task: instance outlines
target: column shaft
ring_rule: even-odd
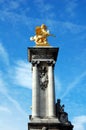
[[[48,116],[51,117],[55,117],[55,90],[54,86],[55,88],[54,83],[54,76],[53,67],[54,66],[50,65],[48,67],[48,82],[49,80],[48,85],[48,107],[49,111]]]
[[[38,74],[38,70],[37,65],[34,65],[33,67],[33,71],[32,84],[32,117],[34,118],[35,117],[39,117],[39,87]]]

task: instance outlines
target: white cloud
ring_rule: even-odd
[[[54,5],[48,4],[50,3],[45,4],[45,1],[38,0],[34,0],[34,8],[38,9],[38,11],[40,15],[38,15],[35,19],[35,23],[34,21],[34,17],[31,17],[31,13],[32,9],[30,6],[24,6],[27,8],[22,8],[22,4],[23,5],[27,4],[27,1],[23,1],[23,0],[16,1],[12,0],[10,3],[10,1],[5,3],[5,1],[2,5],[4,6],[0,9],[0,19],[5,20],[3,21],[8,21],[12,23],[12,25],[17,26],[14,24],[18,24],[17,25],[21,23],[22,25],[22,23],[28,27],[30,27],[31,25],[31,27],[35,25],[36,26],[41,24],[39,23],[45,23],[46,20],[46,24],[51,28],[51,30],[55,31],[56,30],[61,31],[61,33],[70,33],[77,34],[81,33],[84,34],[85,29],[86,31],[86,26],[78,25],[71,22],[66,21],[68,22],[57,21],[53,16],[57,15],[52,11],[54,7],[52,6]],[[66,10],[69,14],[70,12],[70,16],[73,15],[75,9],[77,5],[77,0],[71,0],[73,1],[66,0]],[[79,37],[83,37],[81,34]],[[16,10],[17,8],[17,12],[13,10]],[[44,18],[44,13],[46,14]],[[86,36],[85,34],[84,39]],[[41,18],[41,19],[39,18],[40,16]],[[33,28],[28,28],[31,29]]]
[[[24,6],[26,3],[27,5],[26,0],[22,1],[24,0],[20,0],[16,1],[12,0],[11,1],[1,2],[0,11],[0,19],[3,21],[8,21],[12,23],[14,26],[17,22],[17,24],[23,23],[27,25],[27,20],[29,24],[30,22],[28,21],[32,18],[28,17],[27,18],[27,14],[29,14],[29,12],[30,8],[27,6],[24,8],[22,8],[22,4]]]
[[[7,93],[7,86],[10,84],[8,83],[9,82],[13,83],[20,86],[28,88],[31,88],[32,84],[30,83],[32,82],[31,77],[31,68],[30,64],[26,62],[23,60],[16,61],[16,66],[15,64],[12,68],[12,64],[10,67],[9,56],[6,50],[3,45],[3,44],[0,43],[0,58],[1,60],[2,58],[1,63],[4,62],[6,66],[7,65],[8,65],[8,69],[7,70],[5,70],[9,72],[4,74],[4,73],[1,69],[0,74],[0,92]],[[7,82],[5,82],[6,79],[6,81],[8,80],[8,82]]]
[[[78,116],[73,119],[74,129],[75,130],[85,130],[86,120],[86,115],[81,115],[83,116]]]
[[[61,87],[61,83],[59,79],[59,77],[58,79],[55,75],[55,83],[57,91],[59,91],[60,93]]]
[[[7,129],[12,130],[16,129],[16,130],[20,129],[22,130],[27,127],[26,122],[27,124],[27,115],[25,111],[24,111],[20,105],[14,98],[15,97],[11,97],[9,93],[11,91],[9,90],[8,89],[8,84],[9,86],[11,85],[7,83],[7,80],[4,80],[3,76],[2,76],[0,72],[0,94],[1,92],[0,97],[0,129],[4,130]],[[4,100],[1,100],[2,99]]]
[[[14,105],[14,106],[17,110],[18,111],[23,114],[25,115],[25,113],[23,109],[22,109],[20,105],[14,98],[10,96],[9,92],[10,92],[9,86],[13,85],[13,81],[16,82],[17,85],[23,86],[28,88],[28,84],[30,88],[31,87],[30,85],[31,83],[30,78],[31,80],[31,75],[29,75],[29,72],[30,68],[29,64],[28,64],[22,60],[21,61],[17,61],[17,66],[14,66],[13,69],[11,64],[11,67],[9,63],[8,67],[6,71],[7,71],[7,73],[2,70],[0,70],[0,92],[10,103]],[[3,57],[6,63],[6,61],[9,61],[9,57],[7,52],[6,51],[6,50],[2,44],[0,44],[0,51],[1,57]],[[5,111],[8,109],[4,108],[2,109]],[[11,68],[12,70],[11,76],[10,77]],[[2,108],[3,107],[0,107],[0,111]],[[12,80],[11,78],[13,77],[14,79]],[[2,103],[3,105],[3,101],[1,101]]]
[[[8,86],[10,86],[10,83],[8,82],[11,82],[11,78],[10,80],[9,75],[8,73],[4,73],[3,70],[0,70],[0,93],[6,97],[13,105],[14,103],[14,105],[17,109],[18,110],[22,112],[20,113],[24,113],[24,112],[17,101],[12,98],[8,93],[9,93]],[[8,60],[9,62],[9,58],[8,54],[2,44],[0,44],[0,50],[1,58],[2,56],[6,63],[7,63]],[[3,110],[6,110],[4,107]],[[0,109],[1,111],[1,106]],[[10,67],[9,68],[10,70]],[[26,75],[27,75],[27,74],[26,73]],[[24,76],[25,76],[25,75],[24,74]],[[21,80],[22,80],[22,79],[21,78]]]
[[[5,2],[3,3],[1,8],[0,9],[0,18],[2,21],[6,21],[6,20],[12,23],[13,25],[17,23],[18,24],[22,23],[29,27],[33,25],[38,23],[38,24],[44,21],[45,22],[46,20],[44,18],[44,12],[45,14],[48,18],[51,17],[51,18],[55,15],[52,11],[53,7],[51,4],[47,4],[43,1],[37,0],[33,2],[34,4],[35,9],[36,7],[36,11],[38,8],[39,15],[37,15],[37,17],[35,19],[35,23],[34,22],[34,18],[30,15],[33,15],[30,13],[34,10],[27,4],[31,1],[24,1],[26,0],[22,1],[24,0],[14,1],[13,0],[11,1]],[[41,14],[41,18],[40,20],[40,16]],[[24,7],[25,4],[25,9]],[[23,8],[22,6],[23,4]]]
[[[61,27],[61,31],[63,28],[63,30],[65,33],[68,32],[73,34],[77,34],[82,33],[85,31],[86,31],[86,26],[78,25],[71,22],[60,22],[62,21],[58,22],[57,26],[58,25]],[[60,24],[61,25],[59,25],[59,24]]]
[[[8,100],[12,103],[17,110],[18,111],[23,115],[27,114],[25,112],[16,100],[11,97],[11,96],[7,94],[4,96],[6,96]]]
[[[7,52],[3,45],[3,44],[0,43],[0,59],[7,65],[9,65],[9,57]]]
[[[25,2],[25,1],[22,2],[21,0],[15,1],[14,0],[8,1],[4,0],[0,0],[1,8],[2,10],[6,9],[4,10],[8,11],[12,10],[11,11],[15,9],[15,10],[19,8],[21,4]]]
[[[9,4],[10,9],[18,9],[20,5],[19,1],[15,2],[17,1],[10,1]]]
[[[75,15],[76,14],[75,11],[78,5],[78,1],[76,0],[70,0],[72,1],[66,0],[66,5],[65,9],[69,16],[70,17]]]
[[[66,21],[65,25],[67,28],[69,30],[73,33],[80,33],[86,30],[86,26],[83,26],[71,23],[67,22]]]
[[[55,15],[56,16],[55,12],[54,12],[54,5],[49,3],[49,2],[47,4],[46,1],[43,0],[34,0],[34,4],[35,4],[36,8],[39,11],[39,16],[38,17],[40,16],[41,17],[41,22],[40,19],[39,20],[40,22],[43,23],[43,20],[45,24],[45,21],[47,21],[49,19],[51,21],[51,19],[53,19]],[[44,18],[42,19],[42,18]],[[44,14],[45,14],[45,15]],[[45,19],[46,19],[46,20]],[[49,25],[49,24],[48,24]]]
[[[30,64],[22,60],[18,61],[17,61],[15,66],[12,68],[11,72],[12,78],[11,76],[13,83],[14,81],[14,84],[22,87],[29,88],[31,89],[32,85],[32,79],[31,72],[31,68]]]
[[[19,129],[23,130],[27,128],[27,121],[28,123],[27,119],[27,115],[25,111],[24,111],[20,105],[14,98],[9,95],[8,85],[6,85],[7,80],[4,80],[3,77],[4,76],[0,77],[0,90],[1,94],[0,95],[0,99],[4,99],[2,100],[0,100],[0,129],[4,130],[7,129],[12,130],[16,130],[14,129],[19,130]]]
[[[20,111],[18,111],[14,105],[9,103],[9,101],[6,107],[2,106],[0,106],[0,129],[5,130],[5,129],[10,130],[16,130],[14,129],[18,130],[21,129],[22,130],[27,129],[27,121],[28,123],[26,114],[22,114]]]
[[[25,114],[25,113],[20,106],[18,102],[11,97],[8,93],[9,93],[8,86],[7,82],[6,84],[7,80],[6,81],[4,80],[2,75],[0,73],[0,93],[5,97],[14,105],[17,110],[23,114]],[[0,107],[0,111],[1,109],[3,107]],[[7,110],[5,108],[2,110]],[[10,84],[9,83],[9,85],[10,85]],[[2,102],[2,101],[1,100],[1,102]]]
[[[52,11],[53,7],[51,4],[46,4],[44,0],[40,1],[42,0],[36,0],[34,1],[36,6],[39,11],[39,12],[43,13],[47,13],[48,11]],[[49,15],[49,14],[48,13],[48,15]]]
[[[62,96],[63,99],[68,93],[69,93],[72,88],[76,87],[79,82],[85,77],[86,77],[86,71],[81,74],[82,75],[77,76],[77,78],[71,83],[69,85],[66,90]]]
[[[7,82],[6,84],[3,78],[2,79],[3,75],[1,71],[0,72],[0,93],[6,94],[8,91],[6,87],[7,86]]]
[[[8,107],[4,106],[0,106],[0,111],[3,112],[11,113],[11,112]]]

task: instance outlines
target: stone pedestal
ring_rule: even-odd
[[[34,124],[30,123],[28,125],[28,130],[72,130],[73,128],[73,126],[71,125],[60,124],[62,123],[58,124],[59,123],[51,123],[53,122],[49,123],[32,123]]]
[[[56,115],[56,111],[55,96],[55,92],[54,75],[54,69],[55,63],[57,59],[59,48],[55,48],[51,47],[47,46],[49,47],[34,47],[28,48],[28,54],[29,62],[31,62],[32,66],[32,100],[32,115],[30,117],[30,122],[28,124],[28,130],[48,130],[46,129],[51,130],[72,130],[73,126],[69,123],[64,123],[60,122],[60,121]]]
[[[58,119],[53,119],[55,120],[51,119],[37,119],[35,120],[34,120],[28,123],[28,130],[73,130],[73,125],[67,123],[67,124],[59,122]]]

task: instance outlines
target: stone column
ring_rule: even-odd
[[[54,63],[52,62],[50,62],[48,66],[48,111],[49,109],[48,113],[49,111],[48,116],[51,118],[55,117],[55,92],[54,79]]]
[[[37,62],[32,62],[32,68],[33,72],[32,77],[32,118],[39,117],[39,82],[38,71]]]

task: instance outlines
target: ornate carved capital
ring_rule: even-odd
[[[53,66],[54,68],[55,62],[54,60],[50,60],[48,61],[47,62],[48,66]]]
[[[32,64],[33,66],[37,66],[40,62],[41,61],[32,60]]]

